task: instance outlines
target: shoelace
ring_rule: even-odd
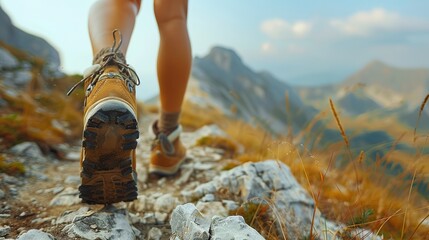
[[[111,53],[106,54],[101,61],[103,64],[96,66],[92,69],[91,73],[86,76],[81,80],[71,87],[71,88],[67,93],[69,96],[80,84],[84,83],[87,79],[92,78],[90,85],[89,83],[89,88],[92,89],[100,78],[99,77],[106,66],[112,62],[118,66],[121,73],[125,75],[126,77],[125,81],[128,81],[132,83],[136,86],[140,85],[140,80],[137,74],[133,68],[127,64],[124,64],[121,59],[117,58],[117,54],[122,44],[122,35],[119,30],[115,29],[113,32],[113,37],[114,41],[111,49]],[[119,42],[116,47],[116,33],[120,34],[119,35]]]
[[[163,153],[168,156],[173,156],[175,152],[175,148],[174,146],[168,138],[168,136],[167,135],[163,133],[159,133],[159,134],[152,144],[152,149],[153,149],[159,144]]]

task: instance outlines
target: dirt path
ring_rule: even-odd
[[[21,233],[31,229],[38,229],[51,234],[58,239],[71,239],[63,229],[68,223],[61,223],[61,218],[64,214],[77,211],[84,207],[97,212],[105,206],[99,205],[89,205],[80,203],[77,189],[80,183],[79,172],[78,146],[68,146],[68,153],[73,159],[66,161],[61,161],[47,158],[35,161],[29,157],[18,157],[29,167],[25,177],[14,178],[4,174],[0,176],[1,189],[5,191],[5,197],[1,200],[0,219],[0,226],[10,226],[10,232],[3,237],[16,238]],[[137,151],[138,160],[137,169],[138,176],[139,198],[133,202],[115,204],[116,208],[128,210],[132,225],[140,234],[140,238],[148,239],[148,232],[162,232],[160,239],[169,239],[170,235],[169,222],[170,213],[175,206],[187,202],[180,194],[182,190],[195,187],[219,174],[224,164],[228,160],[223,159],[222,150],[218,149],[191,146],[198,136],[194,133],[184,133],[182,139],[189,148],[188,154],[190,158],[185,162],[177,175],[170,177],[149,176],[146,168],[150,151],[151,137],[145,134],[141,134]],[[17,157],[15,155],[7,154],[9,158]],[[150,120],[146,120],[143,129]]]

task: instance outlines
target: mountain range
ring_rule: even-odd
[[[310,122],[317,112],[314,108],[304,104],[297,92],[288,84],[279,80],[268,72],[256,72],[246,66],[240,57],[233,50],[222,47],[214,47],[205,57],[196,57],[193,62],[192,70],[187,97],[189,101],[199,104],[206,104],[218,107],[223,112],[230,117],[241,119],[253,124],[259,125],[275,135],[287,135],[290,128],[295,133],[302,129]]]
[[[327,99],[332,98],[340,108],[343,113],[350,116],[358,116],[364,114],[376,113],[380,116],[395,116],[400,123],[412,128],[416,125],[417,118],[422,103],[429,91],[429,69],[421,68],[403,68],[395,67],[379,61],[372,61],[354,74],[339,83],[315,87],[295,87],[304,102],[313,106],[320,110],[325,108],[329,105]],[[425,110],[421,114],[421,122],[428,122],[429,118],[429,111]],[[429,129],[429,124],[424,124],[419,127]]]

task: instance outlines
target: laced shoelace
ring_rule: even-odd
[[[114,64],[118,66],[121,73],[125,75],[125,81],[130,82],[136,86],[140,85],[140,80],[137,74],[133,68],[129,65],[123,63],[123,60],[118,57],[119,50],[122,44],[122,35],[119,30],[115,29],[112,34],[113,34],[113,39],[114,41],[110,52],[104,55],[101,61],[102,64],[100,64],[93,69],[91,73],[86,76],[81,80],[71,87],[67,94],[70,95],[76,88],[87,80],[91,78],[92,79],[89,85],[89,92],[87,88],[87,95],[99,80],[102,73],[107,65],[111,65]],[[116,34],[117,32],[119,36],[119,42],[117,45]]]
[[[159,144],[161,148],[163,153],[168,156],[173,156],[175,153],[175,148],[174,146],[168,138],[168,136],[167,135],[163,133],[159,133],[159,134],[152,144],[152,149],[153,149]]]
[[[173,156],[175,153],[175,148],[173,144],[169,139],[168,137],[168,133],[159,132],[156,127],[157,121],[155,121],[152,126],[152,130],[156,136],[154,140],[152,141],[151,150],[155,149],[158,145],[160,146],[163,153],[168,156]]]

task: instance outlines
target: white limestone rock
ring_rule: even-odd
[[[177,236],[175,237],[182,240],[189,239],[193,239],[206,240],[210,239],[209,231],[210,227],[210,221],[204,218],[200,212],[196,208],[193,204],[189,203],[177,206],[174,210],[171,217],[170,223],[173,236]]]
[[[213,217],[212,222],[210,229],[211,238],[209,239],[216,240],[221,240],[225,239],[236,240],[265,240],[257,231],[246,224],[242,216],[230,216],[225,218],[221,217]]]
[[[101,211],[90,214],[79,215],[75,217],[73,222],[69,225],[64,228],[63,231],[67,232],[69,237],[72,238],[79,237],[85,239],[91,240],[100,239],[118,239],[129,240],[136,239],[136,236],[130,223],[128,219],[127,213],[125,209],[117,209],[112,206],[107,206]]]
[[[224,217],[228,216],[228,211],[223,205],[221,202],[203,202],[200,201],[196,204],[196,208],[206,217],[210,219],[215,216],[219,216]]]
[[[52,206],[71,206],[77,204],[81,202],[81,200],[79,197],[79,191],[76,189],[69,187],[68,187],[57,195],[52,199],[49,205]]]
[[[32,142],[23,142],[12,147],[10,150],[13,153],[24,156],[37,159],[39,160],[44,158],[42,153],[39,147],[36,143]]]
[[[283,221],[277,221],[277,227],[280,232],[282,226],[287,226],[287,232],[292,233],[298,228],[301,232],[288,237],[304,236],[308,236],[314,211],[314,201],[305,190],[296,180],[288,167],[283,163],[273,160],[267,160],[267,161],[255,163],[247,163],[230,170],[223,172],[211,181],[201,185],[190,191],[182,191],[182,195],[188,200],[193,199],[202,199],[209,194],[216,194],[221,191],[225,192],[230,195],[230,200],[238,200],[242,203],[245,202],[264,203],[264,199],[273,199],[273,204],[272,211],[276,211],[276,215]],[[314,227],[316,232],[322,231],[324,220],[321,216],[320,212],[316,209],[316,213]],[[229,200],[224,197],[223,200]]]
[[[4,237],[8,235],[10,233],[11,229],[11,227],[6,225],[7,226],[1,226],[0,229],[0,237]]]
[[[170,194],[164,194],[156,199],[154,206],[154,210],[158,212],[169,213],[175,208],[178,203],[178,199]]]
[[[149,230],[148,235],[148,239],[151,240],[160,240],[160,239],[162,236],[162,232],[159,228],[153,227]]]
[[[55,239],[52,235],[36,229],[32,229],[20,235],[17,239],[18,240],[55,240]]]
[[[2,48],[0,48],[0,69],[14,68],[18,67],[19,63],[17,59],[6,50]]]

